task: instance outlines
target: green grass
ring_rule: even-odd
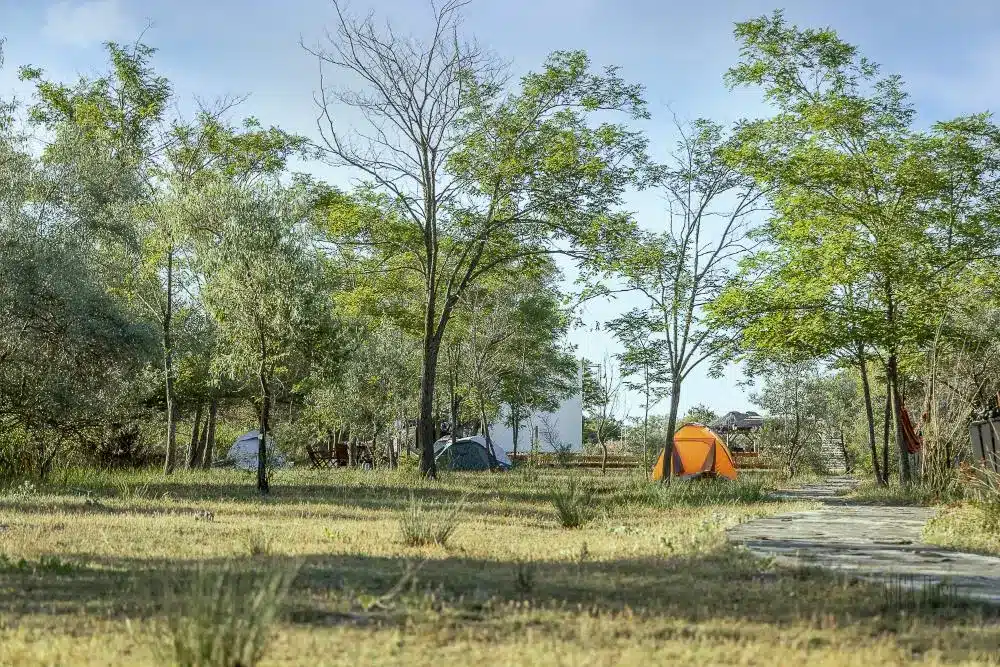
[[[939,507],[935,516],[928,521],[923,530],[922,537],[927,543],[964,551],[1000,556],[1000,529],[997,525],[997,507],[990,505],[985,505],[971,501],[952,503]]]
[[[550,470],[503,474],[446,473],[438,483],[418,480],[411,471],[280,471],[270,498],[256,495],[252,475],[216,470],[163,476],[153,471],[124,476],[78,471],[57,476],[55,485],[0,498],[0,550],[9,566],[0,566],[0,665],[155,665],[173,661],[162,649],[176,627],[188,646],[203,647],[247,615],[248,597],[195,596],[200,602],[179,611],[167,591],[202,590],[188,580],[217,581],[231,568],[261,573],[266,591],[267,573],[299,568],[282,603],[277,594],[258,665],[568,665],[733,664],[830,665],[959,664],[995,664],[1000,626],[990,614],[906,597],[887,602],[884,588],[809,570],[784,569],[726,545],[725,528],[759,517],[808,507],[769,499],[767,479],[748,476],[738,485],[710,482],[664,489],[645,481],[643,473],[599,474]],[[464,505],[447,543],[412,544],[400,538],[401,523],[412,509],[409,493],[437,521],[460,501]],[[581,529],[565,530],[552,503],[552,490],[566,487],[572,477],[592,490],[596,513]],[[253,530],[272,537],[266,550],[251,548]],[[45,562],[72,565],[68,568],[35,566]]]
[[[859,503],[864,504],[895,506],[931,506],[953,501],[962,497],[961,489],[956,486],[944,491],[919,483],[902,485],[894,481],[886,486],[878,485],[872,481],[864,480],[847,497]]]

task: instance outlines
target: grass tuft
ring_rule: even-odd
[[[960,499],[961,494],[957,487],[950,487],[943,491],[928,484],[916,482],[905,485],[894,483],[885,486],[877,484],[871,481],[864,481],[848,497],[860,503],[893,506],[927,506]]]
[[[280,610],[289,588],[298,573],[298,565],[277,567],[259,571],[240,570],[230,563],[221,569],[210,569],[200,565],[187,586],[168,590],[166,636],[164,662],[179,667],[254,667],[262,659],[270,639],[270,629]]]
[[[246,537],[247,548],[251,557],[264,556],[272,554],[274,543],[274,536],[268,531],[260,527],[255,527],[248,530]]]
[[[518,559],[515,564],[515,587],[520,594],[526,595],[530,594],[535,590],[536,582],[536,569],[535,564],[530,561]]]
[[[464,499],[454,503],[442,513],[427,510],[411,491],[409,503],[400,520],[400,533],[403,544],[412,547],[417,547],[435,544],[445,548],[460,524],[460,516],[465,507]]]
[[[565,528],[580,528],[587,524],[594,516],[596,512],[594,493],[589,487],[579,485],[575,478],[571,478],[567,484],[561,489],[556,489],[552,496],[552,503],[556,511],[560,525]]]
[[[127,477],[123,476],[114,480],[114,485],[117,497],[128,503],[147,499],[149,494],[149,488],[148,484],[130,484]]]
[[[903,612],[934,611],[959,607],[965,602],[960,596],[956,587],[945,581],[938,581],[931,578],[911,575],[896,575],[887,580],[883,589],[883,604],[886,611]]]

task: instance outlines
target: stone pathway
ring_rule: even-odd
[[[853,481],[848,478],[831,478],[822,483],[778,494],[789,499],[818,501],[825,505],[820,509],[779,515],[742,524],[730,530],[728,536],[731,542],[744,545],[755,555],[774,558],[783,565],[816,566],[837,570],[863,578],[882,580],[893,579],[905,584],[911,582],[917,585],[945,581],[960,595],[1000,604],[1000,558],[957,552],[920,543],[922,525],[935,514],[932,509],[917,507],[893,507],[861,505],[839,496],[852,488]]]

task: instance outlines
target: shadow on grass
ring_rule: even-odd
[[[699,623],[715,620],[779,626],[821,620],[828,627],[858,627],[876,634],[904,632],[916,622],[932,625],[975,623],[985,627],[983,645],[970,647],[993,651],[1000,640],[997,608],[955,599],[945,607],[900,609],[887,603],[883,587],[808,569],[768,567],[741,550],[726,547],[703,556],[590,562],[584,559],[536,562],[527,565],[459,557],[426,560],[390,613],[367,616],[376,624],[421,623],[428,610],[451,610],[466,623],[493,622],[527,602],[530,609],[558,614],[630,614],[648,620],[660,619]],[[185,580],[191,570],[175,562],[105,558],[93,560],[66,573],[0,569],[0,614],[86,614],[105,617],[148,617],[159,612],[164,587]],[[344,618],[366,617],[356,602],[364,596],[379,596],[397,585],[408,562],[394,558],[313,554],[296,560],[302,566],[292,589],[286,620],[295,624],[325,626]],[[247,568],[261,570],[285,564],[283,557],[250,557],[237,561]]]
[[[182,505],[186,503],[219,503],[231,505],[278,507],[301,505],[321,505],[325,510],[311,511],[313,515],[336,515],[336,508],[382,511],[401,511],[406,509],[411,494],[425,503],[444,505],[465,500],[465,512],[496,518],[507,513],[540,521],[550,521],[553,489],[573,478],[591,489],[598,506],[694,507],[723,504],[750,504],[768,501],[781,502],[781,498],[769,496],[768,490],[760,484],[734,483],[723,480],[696,481],[677,483],[669,489],[633,476],[607,476],[549,473],[529,483],[515,474],[448,473],[443,484],[427,485],[379,471],[366,475],[357,471],[308,471],[284,486],[278,479],[268,496],[260,496],[248,474],[246,484],[233,483],[234,473],[201,475],[195,473],[170,481],[159,479],[142,484],[143,498],[136,502],[119,503],[119,490],[111,480],[98,477],[83,487],[52,488],[55,502],[33,499],[0,498],[0,510],[42,514],[54,511],[107,514],[171,515],[197,513],[204,508]],[[171,505],[154,504],[169,497]],[[293,514],[300,515],[303,510],[296,508]]]

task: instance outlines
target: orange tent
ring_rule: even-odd
[[[671,469],[674,476],[682,478],[700,475],[725,477],[734,481],[738,475],[732,456],[723,440],[707,427],[697,423],[686,423],[675,434]],[[660,456],[653,468],[653,480],[662,479],[664,472],[664,459],[662,450]]]

